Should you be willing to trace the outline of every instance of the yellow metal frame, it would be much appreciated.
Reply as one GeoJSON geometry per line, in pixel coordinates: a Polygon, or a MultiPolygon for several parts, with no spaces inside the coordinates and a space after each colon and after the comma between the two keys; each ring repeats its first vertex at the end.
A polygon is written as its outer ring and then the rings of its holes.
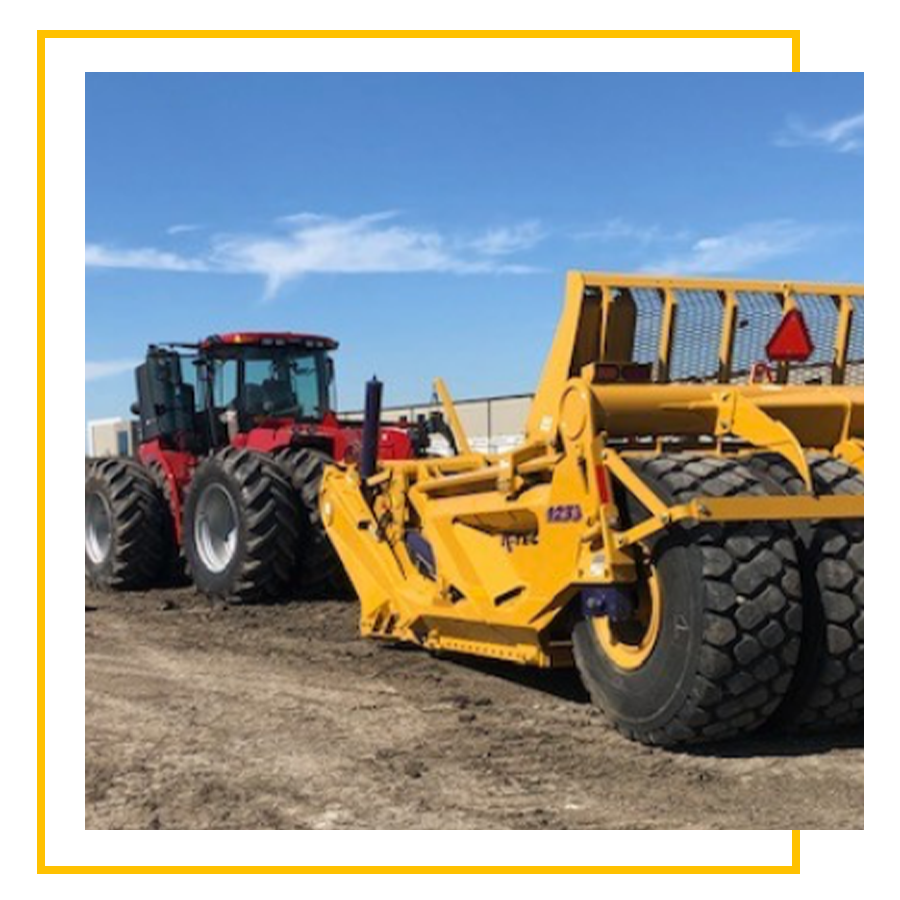
{"type": "Polygon", "coordinates": [[[639,546],[679,523],[848,519],[865,515],[862,496],[815,496],[806,454],[815,450],[841,457],[863,471],[864,389],[839,385],[731,384],[724,377],[730,372],[733,337],[743,291],[781,292],[787,310],[803,292],[846,298],[862,294],[862,287],[572,274],[568,278],[567,301],[533,408],[526,443],[504,454],[473,454],[444,384],[435,385],[461,453],[458,457],[385,463],[364,490],[355,467],[330,466],[323,483],[322,507],[325,524],[361,599],[361,633],[374,638],[411,642],[432,650],[479,655],[542,667],[571,665],[571,647],[564,613],[574,597],[587,588],[635,583],[639,546]],[[711,455],[740,457],[755,453],[777,454],[791,464],[807,485],[803,496],[701,497],[673,506],[655,494],[629,464],[634,458],[658,454],[671,446],[711,455]],[[707,384],[668,383],[668,363],[682,290],[714,291],[724,303],[725,334],[718,336],[720,380],[707,384]],[[598,363],[630,357],[635,328],[634,303],[627,291],[641,287],[660,291],[664,307],[657,372],[664,383],[632,384],[598,382],[598,363]],[[647,512],[646,519],[625,527],[616,500],[624,490],[647,512]],[[424,568],[406,538],[416,534],[435,554],[435,572],[424,568]]]}
{"type": "Polygon", "coordinates": [[[449,391],[443,379],[437,378],[434,382],[434,388],[442,407],[455,442],[458,453],[464,456],[472,452],[468,439],[449,391]]]}
{"type": "MultiPolygon", "coordinates": [[[[736,378],[733,370],[734,346],[743,294],[764,294],[776,298],[784,312],[797,308],[799,296],[812,295],[831,298],[836,307],[837,319],[830,366],[832,386],[840,386],[846,381],[849,348],[856,298],[864,294],[862,285],[835,283],[793,282],[735,279],[659,277],[585,272],[570,272],[567,278],[565,305],[555,339],[527,425],[529,439],[553,432],[556,400],[564,384],[571,378],[579,376],[587,365],[599,363],[632,361],[637,316],[633,290],[657,292],[660,303],[660,329],[656,359],[656,382],[670,382],[672,352],[677,333],[680,295],[690,292],[704,292],[718,295],[723,307],[721,334],[716,338],[719,342],[719,368],[714,381],[727,385],[736,378]]],[[[792,370],[789,365],[780,365],[776,373],[776,383],[787,384],[792,370]]]]}

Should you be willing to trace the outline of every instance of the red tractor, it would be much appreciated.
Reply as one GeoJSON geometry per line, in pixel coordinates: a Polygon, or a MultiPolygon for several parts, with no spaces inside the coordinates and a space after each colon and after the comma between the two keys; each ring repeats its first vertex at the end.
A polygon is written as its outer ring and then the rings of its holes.
{"type": "MultiPolygon", "coordinates": [[[[140,447],[137,460],[114,458],[93,461],[86,471],[85,544],[86,577],[95,588],[139,591],[188,574],[200,591],[210,596],[247,601],[274,600],[290,592],[322,592],[340,582],[343,572],[321,523],[318,498],[324,466],[331,460],[358,462],[366,436],[359,423],[340,422],[335,412],[333,358],[337,343],[325,337],[287,333],[237,333],[211,337],[198,344],[151,345],[144,364],[136,370],[138,398],[131,411],[139,418],[140,447]]],[[[403,459],[423,454],[428,439],[422,427],[376,427],[370,452],[381,459],[403,459]]]]}

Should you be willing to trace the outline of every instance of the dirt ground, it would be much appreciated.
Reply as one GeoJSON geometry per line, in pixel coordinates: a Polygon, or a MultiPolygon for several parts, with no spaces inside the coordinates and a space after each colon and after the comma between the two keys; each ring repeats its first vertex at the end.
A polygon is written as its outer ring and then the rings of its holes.
{"type": "Polygon", "coordinates": [[[188,589],[116,597],[86,592],[86,737],[85,816],[88,829],[690,829],[705,828],[842,829],[863,827],[863,750],[861,733],[834,740],[760,739],[701,752],[675,754],[632,745],[605,726],[570,673],[535,673],[505,666],[440,659],[418,651],[393,649],[357,639],[355,605],[347,602],[300,602],[282,606],[230,607],[205,600],[188,589]]]}

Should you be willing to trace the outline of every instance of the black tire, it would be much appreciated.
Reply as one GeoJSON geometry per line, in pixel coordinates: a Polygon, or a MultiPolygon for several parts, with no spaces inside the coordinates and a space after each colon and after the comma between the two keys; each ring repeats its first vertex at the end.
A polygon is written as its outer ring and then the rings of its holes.
{"type": "MultiPolygon", "coordinates": [[[[621,669],[605,654],[592,620],[580,610],[573,632],[573,649],[578,670],[597,707],[627,737],[652,745],[671,746],[726,739],[751,733],[764,724],[780,705],[792,678],[800,647],[802,616],[800,575],[790,529],[777,523],[681,523],[658,534],[647,546],[648,562],[655,567],[662,599],[661,628],[649,658],[637,669],[621,669]]],[[[633,461],[632,468],[666,502],[677,505],[698,496],[725,497],[766,494],[766,487],[747,467],[732,460],[680,453],[633,461]]],[[[631,524],[647,518],[647,512],[634,501],[623,501],[631,524]]]]}
{"type": "Polygon", "coordinates": [[[151,476],[143,466],[131,460],[114,458],[94,461],[86,468],[85,500],[86,504],[85,561],[87,581],[96,589],[107,591],[143,590],[155,586],[162,577],[165,561],[165,526],[163,501],[151,476]]]}
{"type": "Polygon", "coordinates": [[[162,466],[158,461],[151,461],[145,465],[156,485],[163,502],[164,514],[165,549],[166,559],[164,564],[162,577],[166,586],[180,587],[190,583],[186,557],[183,547],[179,544],[172,512],[173,508],[170,483],[162,466]]]}
{"type": "MultiPolygon", "coordinates": [[[[835,520],[812,523],[799,522],[794,525],[804,576],[804,622],[803,643],[795,677],[784,703],[772,723],[788,731],[824,732],[862,724],[864,719],[864,521],[860,520],[835,520]]],[[[865,492],[863,475],[841,461],[823,454],[810,455],[809,464],[816,493],[822,495],[848,494],[861,495],[865,492]]],[[[762,455],[753,460],[752,465],[790,494],[806,494],[806,487],[794,468],[779,456],[762,455]]]]}
{"type": "Polygon", "coordinates": [[[295,579],[298,588],[306,595],[335,596],[342,597],[350,592],[350,583],[339,557],[328,536],[322,518],[319,501],[325,466],[332,462],[332,458],[325,452],[315,448],[287,448],[277,453],[275,457],[292,484],[301,512],[301,527],[298,539],[295,579]]]}
{"type": "Polygon", "coordinates": [[[184,526],[184,547],[191,576],[198,590],[210,597],[241,602],[262,602],[282,599],[290,593],[300,515],[291,487],[278,465],[268,455],[234,448],[226,448],[201,464],[195,472],[187,497],[184,526]],[[218,557],[204,536],[211,532],[209,511],[212,503],[217,503],[233,516],[233,528],[225,529],[233,543],[226,546],[220,540],[218,557]]]}

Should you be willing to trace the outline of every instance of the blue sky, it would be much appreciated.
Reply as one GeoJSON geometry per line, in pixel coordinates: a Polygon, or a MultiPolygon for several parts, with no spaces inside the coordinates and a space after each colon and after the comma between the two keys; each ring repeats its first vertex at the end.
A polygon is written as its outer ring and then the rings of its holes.
{"type": "Polygon", "coordinates": [[[86,82],[86,419],[127,414],[134,390],[131,369],[151,341],[190,340],[224,330],[292,330],[324,333],[340,339],[338,386],[343,407],[360,405],[364,380],[375,372],[386,381],[388,403],[427,399],[432,377],[442,374],[457,397],[533,390],[559,313],[564,272],[571,268],[838,280],[863,280],[864,76],[787,73],[739,75],[87,74],[86,82]]]}

